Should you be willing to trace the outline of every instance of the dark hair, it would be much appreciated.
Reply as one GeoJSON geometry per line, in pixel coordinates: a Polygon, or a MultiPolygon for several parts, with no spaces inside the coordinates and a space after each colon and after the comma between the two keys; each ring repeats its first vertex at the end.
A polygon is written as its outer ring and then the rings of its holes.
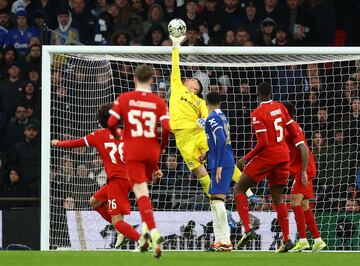
{"type": "Polygon", "coordinates": [[[149,81],[153,78],[154,72],[152,68],[145,64],[142,64],[137,67],[135,71],[135,77],[139,82],[144,83],[148,82],[149,81]]]}
{"type": "Polygon", "coordinates": [[[110,111],[112,107],[112,103],[108,103],[108,104],[103,105],[99,108],[96,119],[97,119],[97,121],[103,128],[107,128],[107,122],[110,116],[109,111],[110,111]]]}
{"type": "Polygon", "coordinates": [[[264,82],[260,83],[257,87],[257,95],[260,96],[271,96],[272,92],[272,89],[269,83],[267,82],[264,82]]]}
{"type": "Polygon", "coordinates": [[[292,103],[288,102],[282,102],[282,103],[288,111],[289,114],[292,118],[296,113],[295,107],[292,103]]]}
{"type": "Polygon", "coordinates": [[[221,97],[219,93],[217,92],[209,92],[206,97],[206,102],[211,105],[220,105],[221,101],[221,97]]]}
{"type": "Polygon", "coordinates": [[[203,87],[201,81],[197,78],[193,78],[196,79],[199,85],[199,90],[197,94],[198,97],[201,98],[202,98],[203,87]]]}

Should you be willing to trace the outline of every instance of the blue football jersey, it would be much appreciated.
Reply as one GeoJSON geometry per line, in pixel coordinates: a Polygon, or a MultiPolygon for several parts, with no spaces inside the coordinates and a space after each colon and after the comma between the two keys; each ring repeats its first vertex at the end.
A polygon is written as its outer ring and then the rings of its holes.
{"type": "Polygon", "coordinates": [[[215,111],[211,112],[206,120],[205,129],[207,136],[209,150],[208,153],[208,169],[214,169],[218,167],[230,167],[234,166],[234,158],[231,143],[230,137],[229,124],[227,119],[220,109],[216,109],[215,111]]]}

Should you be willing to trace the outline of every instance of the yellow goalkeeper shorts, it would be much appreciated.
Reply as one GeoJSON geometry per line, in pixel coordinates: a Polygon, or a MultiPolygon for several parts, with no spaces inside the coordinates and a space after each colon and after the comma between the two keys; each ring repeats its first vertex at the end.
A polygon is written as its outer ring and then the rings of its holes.
{"type": "Polygon", "coordinates": [[[198,161],[199,156],[207,152],[208,148],[207,139],[204,130],[200,129],[196,129],[190,132],[182,130],[177,130],[174,132],[177,147],[182,155],[183,159],[187,166],[191,171],[195,169],[202,164],[198,161]]]}

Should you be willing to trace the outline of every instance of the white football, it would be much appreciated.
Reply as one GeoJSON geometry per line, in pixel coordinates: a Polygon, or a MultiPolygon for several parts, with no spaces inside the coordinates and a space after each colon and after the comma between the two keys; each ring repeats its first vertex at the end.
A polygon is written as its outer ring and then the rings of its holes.
{"type": "Polygon", "coordinates": [[[186,25],[184,21],[180,19],[176,18],[172,20],[171,20],[168,25],[168,31],[171,36],[176,37],[180,37],[184,35],[185,35],[186,31],[186,25]]]}

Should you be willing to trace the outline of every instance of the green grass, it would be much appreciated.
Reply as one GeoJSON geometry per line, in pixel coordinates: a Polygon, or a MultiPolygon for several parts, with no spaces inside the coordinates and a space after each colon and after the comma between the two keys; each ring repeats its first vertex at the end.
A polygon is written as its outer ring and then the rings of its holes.
{"type": "Polygon", "coordinates": [[[83,252],[73,251],[57,251],[51,252],[29,251],[2,251],[0,254],[0,266],[104,266],[135,266],[139,265],[150,266],[154,265],[159,266],[186,266],[190,265],[199,266],[229,266],[233,265],[240,266],[250,266],[265,265],[270,266],[274,265],[279,266],[283,265],[290,266],[294,266],[298,265],[305,266],[352,266],[359,265],[360,257],[360,252],[356,253],[332,253],[326,252],[315,254],[310,253],[284,254],[278,254],[271,252],[242,252],[220,253],[194,252],[165,252],[163,257],[159,260],[155,260],[150,253],[144,254],[140,253],[104,251],[93,252],[87,251],[83,252]]]}

